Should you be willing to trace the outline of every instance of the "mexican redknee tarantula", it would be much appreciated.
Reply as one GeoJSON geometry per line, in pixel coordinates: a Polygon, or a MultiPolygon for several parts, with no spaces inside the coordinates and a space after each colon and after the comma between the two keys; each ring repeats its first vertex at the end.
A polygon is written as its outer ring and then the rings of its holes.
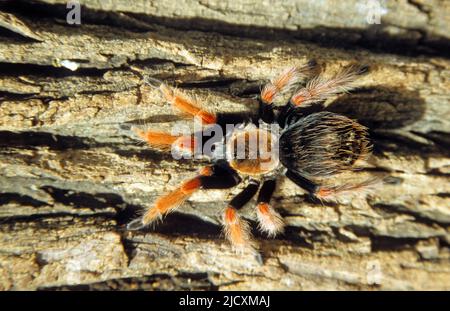
{"type": "Polygon", "coordinates": [[[251,237],[249,224],[237,212],[257,194],[256,214],[260,230],[272,237],[283,231],[283,220],[279,213],[271,206],[270,201],[275,189],[277,178],[283,175],[305,190],[313,197],[323,200],[347,192],[364,189],[371,184],[370,180],[360,183],[331,186],[320,185],[313,180],[318,177],[330,176],[356,167],[357,162],[368,157],[371,148],[366,128],[357,122],[339,114],[323,111],[323,103],[327,98],[349,89],[357,78],[366,72],[368,68],[352,66],[345,68],[329,79],[317,76],[309,81],[305,87],[295,90],[301,80],[311,75],[317,65],[315,61],[310,61],[305,65],[286,69],[277,77],[264,86],[258,98],[260,104],[259,115],[250,122],[243,117],[224,114],[216,114],[202,108],[190,99],[159,81],[156,85],[169,103],[186,114],[200,119],[204,128],[198,133],[187,135],[173,135],[160,131],[135,129],[136,133],[151,146],[165,150],[170,149],[191,154],[203,149],[202,155],[211,159],[212,165],[202,168],[197,176],[184,182],[177,188],[160,198],[139,218],[129,224],[128,229],[138,229],[155,221],[177,208],[195,192],[201,189],[224,189],[234,187],[244,180],[247,181],[246,187],[229,202],[223,213],[223,224],[226,237],[236,249],[256,251],[255,244],[251,237]],[[219,126],[227,129],[225,137],[205,144],[202,139],[207,136],[207,130],[219,126]],[[292,90],[293,94],[285,105],[277,106],[273,103],[292,90]],[[276,124],[280,129],[278,136],[270,127],[276,124]],[[229,130],[229,124],[238,125],[229,130]],[[209,143],[209,151],[204,148],[209,143]]]}

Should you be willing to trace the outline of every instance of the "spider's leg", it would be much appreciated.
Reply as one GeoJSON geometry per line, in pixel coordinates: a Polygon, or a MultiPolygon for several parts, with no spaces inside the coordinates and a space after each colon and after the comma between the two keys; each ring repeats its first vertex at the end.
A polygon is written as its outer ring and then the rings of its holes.
{"type": "Polygon", "coordinates": [[[190,116],[194,117],[198,117],[202,120],[203,124],[212,124],[216,123],[216,115],[198,106],[195,101],[182,94],[181,92],[174,90],[168,86],[160,80],[152,77],[147,76],[143,76],[140,70],[135,67],[131,67],[132,71],[138,74],[145,83],[155,89],[159,89],[165,98],[173,107],[190,116]]]}
{"type": "Polygon", "coordinates": [[[249,185],[231,200],[224,212],[223,219],[224,231],[227,238],[235,249],[239,251],[248,250],[255,252],[255,244],[252,239],[249,224],[239,215],[238,210],[251,200],[258,190],[259,188],[259,182],[254,180],[250,180],[249,185]]]}
{"type": "Polygon", "coordinates": [[[315,103],[324,101],[330,97],[349,90],[352,88],[352,83],[361,75],[368,71],[368,67],[364,66],[360,67],[356,66],[352,66],[345,68],[339,72],[333,77],[329,79],[325,79],[319,76],[311,80],[305,87],[301,89],[292,96],[291,101],[295,106],[308,106],[315,103]]]}
{"type": "Polygon", "coordinates": [[[263,104],[259,106],[259,113],[260,119],[269,124],[274,122],[275,118],[275,114],[273,104],[267,104],[263,103],[263,104]]]}
{"type": "Polygon", "coordinates": [[[194,117],[198,117],[202,120],[203,124],[212,124],[216,123],[217,118],[215,114],[204,109],[195,103],[195,101],[182,94],[181,92],[174,90],[167,86],[166,84],[162,83],[159,88],[166,99],[171,105],[187,115],[194,117]]]}
{"type": "Polygon", "coordinates": [[[357,183],[348,183],[336,186],[329,186],[319,185],[313,182],[301,175],[295,172],[288,170],[286,177],[305,190],[311,195],[321,200],[330,201],[337,201],[341,197],[348,194],[358,194],[360,195],[365,194],[373,190],[374,188],[382,183],[382,180],[377,178],[371,178],[361,182],[357,183]]]}
{"type": "Polygon", "coordinates": [[[128,224],[128,229],[138,229],[151,223],[174,210],[189,198],[192,194],[201,189],[225,189],[234,187],[241,181],[240,177],[234,172],[230,170],[225,170],[217,166],[209,166],[203,168],[197,176],[182,183],[182,185],[167,194],[162,196],[156,200],[153,206],[146,210],[142,218],[136,220],[128,224]]]}
{"type": "Polygon", "coordinates": [[[227,126],[230,125],[236,125],[246,123],[252,123],[257,124],[257,123],[259,119],[256,115],[250,112],[222,112],[217,114],[217,119],[216,124],[220,126],[224,132],[227,130],[227,126]]]}
{"type": "Polygon", "coordinates": [[[305,76],[314,69],[317,64],[313,59],[304,65],[299,67],[295,66],[287,68],[276,77],[264,86],[261,92],[261,101],[265,104],[272,104],[278,95],[287,91],[291,89],[298,83],[301,78],[305,76]]]}
{"type": "Polygon", "coordinates": [[[272,123],[274,119],[273,103],[279,95],[288,92],[295,87],[295,86],[301,79],[307,75],[316,67],[317,63],[313,59],[304,65],[299,67],[295,66],[287,68],[280,74],[264,86],[261,92],[260,96],[262,104],[260,107],[260,113],[261,119],[268,123],[272,123]]]}
{"type": "Polygon", "coordinates": [[[142,130],[138,128],[131,128],[140,138],[146,142],[151,146],[164,151],[170,150],[171,148],[175,148],[181,152],[186,152],[191,153],[195,151],[197,147],[197,140],[195,135],[172,135],[168,133],[160,131],[150,130],[142,130]]]}
{"type": "Polygon", "coordinates": [[[276,122],[283,128],[284,128],[296,122],[300,119],[306,116],[323,110],[323,102],[316,102],[310,105],[306,106],[296,106],[290,101],[285,105],[283,106],[277,116],[276,122]]]}
{"type": "Polygon", "coordinates": [[[333,186],[319,186],[314,195],[319,199],[327,201],[337,201],[344,196],[349,195],[365,195],[372,192],[376,187],[382,184],[382,180],[378,178],[370,178],[358,183],[346,183],[341,185],[333,186]]]}
{"type": "Polygon", "coordinates": [[[266,232],[270,236],[274,236],[283,231],[284,224],[282,218],[278,212],[274,210],[270,204],[270,200],[274,192],[276,185],[276,179],[265,180],[258,194],[256,212],[260,230],[266,232]]]}
{"type": "Polygon", "coordinates": [[[292,181],[297,185],[308,192],[309,194],[313,194],[317,192],[318,187],[315,183],[303,176],[291,170],[288,170],[285,175],[292,181]]]}

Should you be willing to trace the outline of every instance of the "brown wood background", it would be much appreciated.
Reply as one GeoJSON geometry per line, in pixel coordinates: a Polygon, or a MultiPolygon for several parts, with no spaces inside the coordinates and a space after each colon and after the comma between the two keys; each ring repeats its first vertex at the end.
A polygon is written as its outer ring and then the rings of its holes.
{"type": "MultiPolygon", "coordinates": [[[[277,5],[253,0],[183,1],[81,1],[81,25],[67,25],[65,0],[36,1],[1,1],[0,7],[0,289],[273,289],[277,290],[344,289],[450,289],[450,224],[449,145],[450,141],[449,60],[450,9],[448,1],[385,1],[386,12],[380,25],[369,25],[365,18],[364,1],[283,1],[277,5]],[[331,74],[343,66],[355,62],[369,64],[372,72],[361,80],[357,89],[330,101],[328,108],[356,118],[371,128],[375,149],[369,168],[349,176],[339,176],[329,182],[337,182],[347,178],[384,177],[386,183],[373,194],[338,204],[317,204],[309,201],[304,192],[288,181],[282,181],[273,203],[287,221],[287,233],[273,240],[257,235],[265,261],[261,266],[251,256],[234,254],[221,236],[220,212],[232,194],[240,190],[199,192],[176,213],[169,216],[162,225],[139,232],[127,232],[123,227],[138,211],[152,203],[155,198],[195,172],[201,164],[188,161],[175,162],[170,155],[151,150],[139,143],[129,130],[132,124],[167,129],[180,120],[154,90],[144,85],[132,67],[148,75],[169,81],[216,111],[255,112],[257,104],[254,98],[261,84],[280,69],[293,64],[300,64],[311,58],[317,59],[325,74],[331,74]],[[68,60],[79,67],[74,72],[64,67],[68,60]]],[[[242,211],[247,219],[254,220],[251,203],[242,211]]]]}

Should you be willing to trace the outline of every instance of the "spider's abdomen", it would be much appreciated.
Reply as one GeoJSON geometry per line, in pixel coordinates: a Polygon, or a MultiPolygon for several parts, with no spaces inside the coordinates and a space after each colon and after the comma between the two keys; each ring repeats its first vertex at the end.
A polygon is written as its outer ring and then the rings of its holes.
{"type": "Polygon", "coordinates": [[[282,133],[280,139],[280,160],[287,168],[305,175],[316,176],[323,176],[335,174],[352,167],[356,161],[364,159],[370,154],[370,145],[366,128],[355,121],[344,116],[329,112],[319,112],[304,117],[286,127],[282,133]]]}

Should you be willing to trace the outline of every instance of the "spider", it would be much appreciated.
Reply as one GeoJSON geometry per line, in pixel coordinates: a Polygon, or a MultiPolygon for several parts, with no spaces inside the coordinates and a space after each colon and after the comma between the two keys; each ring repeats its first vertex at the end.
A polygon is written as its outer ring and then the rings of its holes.
{"type": "MultiPolygon", "coordinates": [[[[200,169],[197,176],[183,182],[180,186],[157,199],[153,206],[149,207],[141,217],[129,223],[128,229],[139,229],[160,219],[165,215],[173,211],[189,198],[192,194],[201,189],[226,189],[234,187],[242,182],[246,182],[245,188],[232,199],[224,210],[222,218],[225,236],[237,251],[249,250],[257,253],[257,246],[251,236],[249,223],[239,215],[239,210],[258,193],[255,211],[260,230],[272,237],[282,232],[284,227],[283,219],[270,203],[278,177],[285,176],[314,198],[325,200],[346,192],[361,190],[367,188],[372,184],[371,180],[337,186],[327,186],[318,184],[315,179],[334,175],[343,171],[355,169],[359,160],[364,160],[371,154],[371,146],[367,129],[356,121],[341,115],[323,110],[325,100],[333,96],[350,89],[357,78],[368,71],[368,66],[350,66],[342,69],[328,80],[317,74],[303,87],[299,87],[299,83],[310,77],[317,68],[317,63],[312,60],[303,65],[287,68],[262,88],[258,97],[260,108],[257,117],[250,120],[238,115],[217,114],[204,109],[191,99],[158,80],[151,80],[171,105],[186,114],[200,119],[205,130],[214,127],[226,128],[229,124],[238,125],[227,131],[225,138],[214,141],[211,145],[211,151],[201,154],[211,160],[211,165],[200,169]],[[293,94],[287,103],[280,105],[275,104],[286,94],[293,94]],[[277,135],[272,130],[271,125],[276,125],[281,129],[277,135]]],[[[191,154],[197,149],[205,146],[201,139],[205,136],[204,131],[188,135],[172,135],[161,131],[134,129],[136,134],[152,147],[164,150],[172,149],[191,154]]]]}

